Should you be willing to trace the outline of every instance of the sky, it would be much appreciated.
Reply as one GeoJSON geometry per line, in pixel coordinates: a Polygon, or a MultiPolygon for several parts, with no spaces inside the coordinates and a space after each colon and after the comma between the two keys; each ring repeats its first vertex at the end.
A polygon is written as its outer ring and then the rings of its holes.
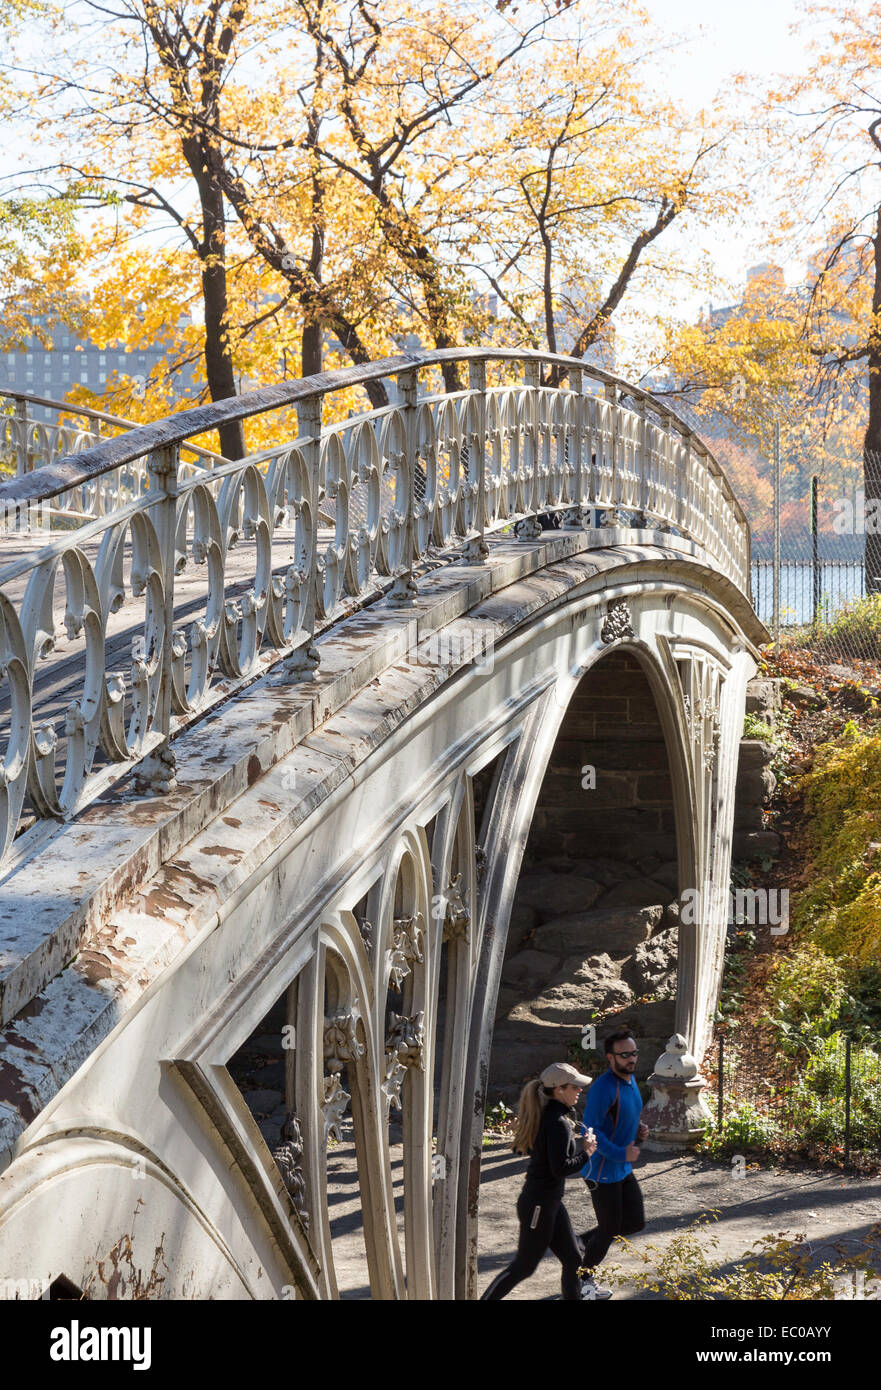
{"type": "MultiPolygon", "coordinates": [[[[808,35],[790,33],[791,26],[800,19],[800,0],[736,0],[735,4],[708,5],[705,0],[642,0],[657,24],[670,32],[689,36],[688,42],[666,56],[660,76],[671,96],[698,109],[705,107],[712,109],[718,98],[724,99],[733,74],[741,73],[765,81],[777,73],[797,73],[809,65],[808,35]]],[[[741,241],[721,248],[731,273],[741,257],[740,274],[747,268],[741,241]]]]}
{"type": "Polygon", "coordinates": [[[671,93],[684,100],[693,100],[697,107],[709,105],[730,74],[739,71],[765,76],[779,70],[802,67],[805,63],[805,39],[789,35],[789,26],[800,17],[796,0],[735,0],[735,4],[710,4],[705,0],[643,0],[643,5],[658,25],[672,32],[695,34],[696,38],[680,53],[670,55],[666,70],[671,93]]]}

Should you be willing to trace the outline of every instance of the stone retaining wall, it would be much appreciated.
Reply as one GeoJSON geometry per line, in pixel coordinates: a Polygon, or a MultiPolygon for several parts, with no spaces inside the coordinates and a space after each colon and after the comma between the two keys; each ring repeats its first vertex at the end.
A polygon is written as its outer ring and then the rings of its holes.
{"type": "Polygon", "coordinates": [[[647,1077],[674,1026],[678,916],[672,902],[678,891],[673,795],[665,742],[651,689],[639,663],[625,652],[612,652],[585,676],[567,708],[538,799],[512,914],[496,1018],[489,1098],[514,1103],[524,1080],[551,1062],[569,1057],[592,1073],[605,1069],[602,1037],[623,1021],[632,1024],[640,1042],[639,1078],[647,1077]],[[582,1030],[597,1017],[595,1050],[581,1048],[582,1030]]]}

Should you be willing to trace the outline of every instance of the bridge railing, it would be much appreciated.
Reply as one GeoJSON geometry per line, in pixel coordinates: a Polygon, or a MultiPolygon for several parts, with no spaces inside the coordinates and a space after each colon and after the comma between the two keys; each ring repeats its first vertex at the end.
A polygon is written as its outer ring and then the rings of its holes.
{"type": "Polygon", "coordinates": [[[742,592],[749,594],[749,534],[746,519],[718,463],[674,412],[639,389],[576,361],[534,353],[477,349],[412,354],[295,381],[180,413],[77,450],[83,436],[57,436],[72,451],[58,458],[48,445],[44,464],[0,485],[0,502],[6,509],[46,503],[79,523],[0,568],[0,853],[0,872],[27,855],[41,823],[70,817],[140,761],[145,785],[162,792],[174,785],[170,739],[181,727],[280,659],[288,680],[308,678],[319,661],[312,639],[337,618],[384,592],[393,603],[412,603],[419,574],[439,554],[459,550],[465,563],[482,562],[486,535],[510,529],[527,538],[537,534],[539,514],[558,514],[565,529],[598,525],[666,530],[695,540],[742,592]],[[223,423],[296,407],[298,437],[235,462],[202,451],[198,464],[181,460],[190,440],[223,423]],[[384,378],[396,381],[394,404],[340,422],[324,425],[325,403],[334,393],[384,378]],[[452,359],[468,374],[465,390],[434,395],[428,376],[452,359]],[[541,384],[550,368],[562,374],[561,385],[541,384]]]}
{"type": "MultiPolygon", "coordinates": [[[[0,390],[0,461],[18,477],[99,445],[103,440],[138,427],[136,423],[116,415],[31,394],[0,390]],[[37,411],[52,412],[49,419],[40,419],[37,411]]],[[[143,458],[124,468],[114,469],[42,502],[30,512],[12,512],[0,518],[5,528],[11,521],[12,529],[25,530],[29,519],[36,517],[39,525],[49,530],[106,515],[147,490],[147,470],[143,458]]],[[[187,476],[223,461],[222,456],[190,442],[183,444],[181,466],[187,476]]]]}

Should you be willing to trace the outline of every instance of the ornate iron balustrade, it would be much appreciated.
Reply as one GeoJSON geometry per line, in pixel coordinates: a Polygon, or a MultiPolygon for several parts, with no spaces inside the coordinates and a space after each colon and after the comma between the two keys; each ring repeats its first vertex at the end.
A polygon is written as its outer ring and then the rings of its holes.
{"type": "MultiPolygon", "coordinates": [[[[0,414],[0,459],[13,463],[17,477],[97,446],[112,434],[137,428],[134,422],[121,417],[35,395],[0,390],[0,407],[8,405],[12,412],[0,414]],[[31,414],[32,407],[47,408],[55,413],[55,420],[39,420],[31,414]]],[[[50,530],[60,524],[76,523],[109,514],[122,504],[144,494],[147,487],[147,470],[144,460],[134,460],[127,469],[115,469],[76,488],[69,489],[38,509],[39,520],[50,530]]],[[[225,460],[215,452],[187,443],[183,450],[192,457],[180,463],[187,477],[225,460]]],[[[22,520],[13,514],[13,524],[22,520]]],[[[9,516],[0,518],[8,524],[9,516]]]]}
{"type": "Polygon", "coordinates": [[[565,528],[582,529],[592,523],[675,532],[698,543],[739,590],[749,594],[749,525],[718,463],[677,415],[644,392],[574,360],[533,353],[478,349],[409,354],[277,386],[181,413],[56,459],[0,486],[0,502],[20,506],[56,498],[60,514],[76,510],[69,498],[94,499],[108,477],[118,505],[98,515],[0,569],[0,707],[7,727],[0,777],[0,868],[16,864],[29,851],[31,823],[69,818],[142,759],[142,786],[163,792],[175,784],[170,739],[182,726],[279,660],[289,680],[307,679],[319,663],[313,637],[344,613],[384,593],[393,604],[413,603],[419,570],[458,550],[465,563],[481,563],[487,534],[512,528],[526,539],[537,534],[539,514],[559,513],[565,528]],[[188,440],[221,424],[294,405],[298,414],[298,438],[233,463],[209,454],[210,469],[180,460],[188,440]],[[334,392],[393,376],[397,382],[397,403],[324,427],[322,402],[334,392]],[[468,389],[449,394],[419,394],[419,375],[447,360],[467,367],[468,389]],[[543,365],[564,370],[565,387],[541,384],[543,365]],[[136,479],[126,499],[119,479],[136,479]],[[191,579],[199,571],[204,577],[194,597],[191,579]]]}

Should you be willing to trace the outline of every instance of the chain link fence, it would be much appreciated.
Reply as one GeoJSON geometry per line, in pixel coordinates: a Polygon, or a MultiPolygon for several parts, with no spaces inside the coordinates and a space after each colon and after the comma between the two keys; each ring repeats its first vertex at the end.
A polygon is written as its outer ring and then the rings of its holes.
{"type": "Polygon", "coordinates": [[[862,488],[843,489],[839,482],[833,485],[818,474],[810,474],[805,495],[781,502],[776,519],[774,510],[753,523],[751,578],[753,604],[781,648],[801,647],[809,651],[818,664],[843,666],[840,677],[872,678],[862,664],[881,662],[881,598],[867,581],[867,526],[872,524],[872,509],[866,505],[862,488]]]}
{"type": "Polygon", "coordinates": [[[881,596],[871,575],[881,572],[881,505],[866,497],[865,472],[881,474],[881,460],[863,456],[859,428],[825,432],[810,400],[786,393],[775,403],[770,400],[752,416],[753,433],[748,436],[722,406],[708,413],[707,406],[677,400],[677,409],[710,448],[724,468],[750,524],[752,547],[751,581],[753,605],[780,648],[806,648],[820,664],[852,668],[836,674],[843,680],[871,678],[861,662],[881,663],[881,596]]]}

